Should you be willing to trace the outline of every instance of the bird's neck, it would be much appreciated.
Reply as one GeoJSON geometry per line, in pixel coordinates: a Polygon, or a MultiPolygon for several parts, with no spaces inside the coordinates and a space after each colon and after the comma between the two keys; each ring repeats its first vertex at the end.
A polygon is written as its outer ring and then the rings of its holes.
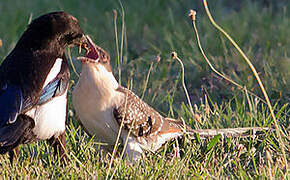
{"type": "Polygon", "coordinates": [[[108,72],[106,68],[105,67],[101,65],[89,64],[83,64],[82,67],[82,71],[80,79],[79,83],[80,82],[85,84],[83,84],[87,89],[89,91],[94,91],[98,94],[99,98],[108,98],[113,96],[116,94],[116,90],[119,86],[118,82],[117,81],[113,75],[112,72],[108,72]]]}

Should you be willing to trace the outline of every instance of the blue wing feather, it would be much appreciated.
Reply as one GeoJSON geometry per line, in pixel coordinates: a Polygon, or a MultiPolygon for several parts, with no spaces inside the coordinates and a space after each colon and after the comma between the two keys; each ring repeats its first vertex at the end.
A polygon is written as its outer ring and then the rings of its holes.
{"type": "Polygon", "coordinates": [[[38,102],[38,104],[42,104],[50,100],[51,98],[55,96],[56,91],[59,85],[60,80],[58,79],[57,79],[53,81],[46,86],[44,88],[42,91],[42,93],[38,102]]]}
{"type": "Polygon", "coordinates": [[[16,121],[17,116],[21,111],[23,102],[23,98],[21,88],[15,85],[7,85],[7,87],[6,88],[1,90],[0,93],[0,126],[7,123],[12,123],[16,121]]]}
{"type": "MultiPolygon", "coordinates": [[[[0,90],[0,127],[8,123],[13,123],[16,121],[18,114],[19,114],[24,110],[30,109],[33,104],[28,98],[25,102],[22,95],[22,93],[21,88],[15,85],[7,85],[7,86],[4,90],[0,90]]],[[[50,82],[47,86],[44,87],[42,91],[38,102],[37,105],[40,105],[45,103],[49,101],[54,97],[61,95],[64,93],[68,86],[68,79],[67,81],[60,78],[55,78],[54,80],[50,82]]]]}
{"type": "Polygon", "coordinates": [[[63,94],[67,88],[68,84],[68,79],[67,81],[63,79],[59,78],[57,78],[52,81],[46,86],[43,89],[40,98],[38,102],[38,106],[39,105],[43,104],[51,100],[52,98],[63,94]]]}

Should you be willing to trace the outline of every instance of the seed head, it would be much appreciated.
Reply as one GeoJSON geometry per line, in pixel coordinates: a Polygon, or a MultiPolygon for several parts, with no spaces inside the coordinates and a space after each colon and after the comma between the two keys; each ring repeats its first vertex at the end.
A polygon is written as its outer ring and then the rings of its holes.
{"type": "Polygon", "coordinates": [[[117,19],[117,13],[116,9],[113,9],[113,15],[114,19],[117,19]]]}
{"type": "Polygon", "coordinates": [[[194,120],[201,124],[202,124],[202,119],[201,115],[200,115],[197,113],[195,113],[193,117],[194,117],[194,120]]]}
{"type": "Polygon", "coordinates": [[[158,54],[155,58],[156,62],[159,63],[161,59],[160,54],[158,54]]]}
{"type": "Polygon", "coordinates": [[[172,59],[177,59],[177,53],[176,52],[173,52],[171,53],[172,59]]]}
{"type": "Polygon", "coordinates": [[[190,17],[192,21],[195,21],[196,19],[196,11],[191,9],[188,16],[190,17]]]}
{"type": "Polygon", "coordinates": [[[74,113],[71,109],[68,111],[69,117],[73,117],[74,115],[74,113]]]}

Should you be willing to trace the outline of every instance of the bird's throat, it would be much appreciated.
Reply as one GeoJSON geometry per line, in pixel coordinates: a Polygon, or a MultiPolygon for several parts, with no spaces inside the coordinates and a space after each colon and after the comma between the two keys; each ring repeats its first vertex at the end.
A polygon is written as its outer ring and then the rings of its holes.
{"type": "Polygon", "coordinates": [[[107,71],[106,68],[101,65],[95,64],[82,64],[82,71],[81,76],[78,82],[80,86],[85,86],[82,88],[86,88],[89,92],[98,92],[98,93],[100,97],[98,98],[102,98],[114,96],[114,94],[119,85],[112,73],[107,71]]]}

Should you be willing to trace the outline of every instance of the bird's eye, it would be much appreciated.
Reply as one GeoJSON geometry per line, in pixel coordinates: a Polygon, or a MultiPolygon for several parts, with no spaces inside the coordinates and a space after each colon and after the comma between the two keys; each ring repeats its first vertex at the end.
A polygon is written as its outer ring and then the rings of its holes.
{"type": "Polygon", "coordinates": [[[105,54],[103,54],[101,55],[102,61],[103,63],[107,63],[108,61],[108,60],[105,54]]]}
{"type": "Polygon", "coordinates": [[[73,40],[78,38],[82,36],[81,35],[76,33],[68,33],[64,35],[64,41],[67,43],[72,43],[73,40]]]}

